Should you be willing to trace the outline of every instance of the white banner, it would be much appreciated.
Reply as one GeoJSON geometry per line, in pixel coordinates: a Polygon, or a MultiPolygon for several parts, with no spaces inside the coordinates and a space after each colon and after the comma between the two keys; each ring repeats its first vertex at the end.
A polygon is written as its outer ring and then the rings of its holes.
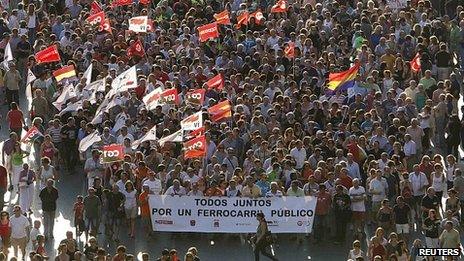
{"type": "Polygon", "coordinates": [[[316,202],[316,198],[311,196],[299,197],[284,197],[262,198],[253,199],[238,197],[199,197],[159,195],[150,195],[149,202],[151,213],[151,218],[154,231],[179,232],[233,233],[255,233],[258,223],[256,219],[256,213],[263,212],[268,223],[269,228],[272,233],[310,233],[312,229],[315,212],[316,202]]]}

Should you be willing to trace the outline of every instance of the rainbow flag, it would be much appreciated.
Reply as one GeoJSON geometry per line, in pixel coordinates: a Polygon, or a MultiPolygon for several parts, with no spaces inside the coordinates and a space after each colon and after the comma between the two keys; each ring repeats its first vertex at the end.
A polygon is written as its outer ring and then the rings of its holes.
{"type": "Polygon", "coordinates": [[[333,92],[337,90],[345,90],[352,87],[354,84],[354,80],[357,75],[360,65],[361,64],[357,63],[349,69],[345,71],[337,73],[330,73],[329,76],[328,90],[333,92]]]}

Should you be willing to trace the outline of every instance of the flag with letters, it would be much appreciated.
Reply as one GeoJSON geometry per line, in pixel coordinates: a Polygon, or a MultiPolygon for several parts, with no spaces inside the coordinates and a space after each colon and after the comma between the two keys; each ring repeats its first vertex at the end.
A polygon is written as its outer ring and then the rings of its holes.
{"type": "Polygon", "coordinates": [[[185,159],[192,158],[197,158],[204,157],[206,154],[206,138],[204,134],[200,136],[192,139],[186,142],[185,141],[183,145],[184,151],[184,157],[185,159]]]}
{"type": "Polygon", "coordinates": [[[124,159],[124,146],[120,144],[111,144],[109,145],[103,146],[102,154],[102,158],[101,159],[102,163],[111,163],[121,161],[124,159]]]}
{"type": "Polygon", "coordinates": [[[200,111],[198,112],[188,116],[184,119],[181,122],[181,129],[184,130],[195,130],[203,126],[203,115],[202,111],[200,111]]]}

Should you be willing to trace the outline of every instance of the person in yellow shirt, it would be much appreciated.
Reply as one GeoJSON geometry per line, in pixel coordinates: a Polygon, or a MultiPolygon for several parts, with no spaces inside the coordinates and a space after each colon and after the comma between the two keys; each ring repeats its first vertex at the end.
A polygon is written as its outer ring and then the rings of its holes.
{"type": "Polygon", "coordinates": [[[393,53],[393,52],[389,47],[387,50],[386,48],[386,53],[380,57],[380,62],[385,62],[386,64],[386,69],[390,70],[391,72],[394,71],[394,68],[396,57],[393,53]]]}

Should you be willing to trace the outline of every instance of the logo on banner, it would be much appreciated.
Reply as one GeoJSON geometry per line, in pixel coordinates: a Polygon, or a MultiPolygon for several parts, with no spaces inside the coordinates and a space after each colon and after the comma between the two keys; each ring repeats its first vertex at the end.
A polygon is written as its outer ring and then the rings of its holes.
{"type": "Polygon", "coordinates": [[[190,220],[190,226],[195,226],[196,225],[196,221],[194,220],[190,220]]]}
{"type": "Polygon", "coordinates": [[[105,163],[111,163],[123,160],[124,158],[124,149],[123,145],[115,144],[111,144],[113,145],[104,146],[103,149],[103,155],[102,162],[105,163]]]}

